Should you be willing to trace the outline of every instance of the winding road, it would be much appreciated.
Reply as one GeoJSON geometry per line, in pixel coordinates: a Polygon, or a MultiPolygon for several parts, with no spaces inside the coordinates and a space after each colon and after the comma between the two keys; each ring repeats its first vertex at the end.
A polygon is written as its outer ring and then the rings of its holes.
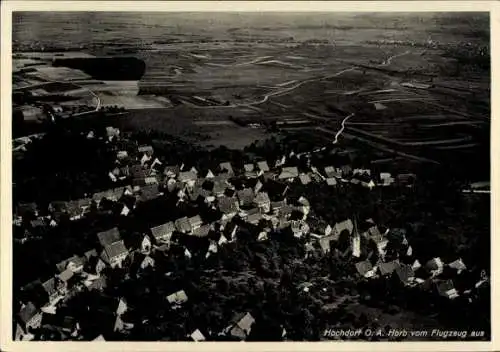
{"type": "Polygon", "coordinates": [[[409,54],[411,52],[408,50],[402,53],[391,56],[388,58],[380,65],[378,66],[385,66],[389,65],[394,58],[395,58],[409,54]]]}
{"type": "MultiPolygon", "coordinates": [[[[43,88],[45,85],[53,83],[67,84],[69,83],[73,85],[78,89],[74,90],[80,89],[84,90],[90,93],[96,101],[96,105],[95,112],[99,111],[101,107],[101,101],[97,94],[93,91],[87,87],[79,85],[77,81],[51,81],[49,82],[37,83],[17,89],[13,89],[16,90],[21,90],[19,91],[34,89],[39,88],[43,88]]],[[[87,113],[89,112],[85,112],[85,114],[87,113]]]]}
{"type": "Polygon", "coordinates": [[[336,144],[338,141],[339,136],[342,134],[345,128],[345,124],[347,121],[349,119],[355,115],[356,114],[352,113],[351,114],[344,118],[341,123],[341,127],[337,133],[335,135],[334,140],[332,143],[332,144],[336,144]]]}

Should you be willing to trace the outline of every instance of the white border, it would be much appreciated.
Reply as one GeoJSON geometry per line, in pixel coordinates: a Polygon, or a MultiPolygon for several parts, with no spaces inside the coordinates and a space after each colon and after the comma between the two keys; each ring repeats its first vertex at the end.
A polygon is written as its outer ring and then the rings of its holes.
{"type": "MultiPolygon", "coordinates": [[[[320,351],[356,351],[363,350],[386,351],[390,350],[405,351],[437,350],[442,351],[488,351],[499,350],[497,334],[500,314],[499,307],[494,298],[498,297],[497,276],[493,268],[497,268],[498,241],[495,235],[498,216],[496,189],[500,170],[494,161],[499,147],[495,137],[497,129],[496,118],[500,103],[492,97],[500,97],[499,85],[493,78],[499,76],[500,45],[493,40],[500,30],[499,3],[492,1],[351,1],[347,2],[285,1],[281,2],[255,1],[228,2],[218,1],[195,1],[181,2],[139,1],[9,1],[1,1],[1,117],[2,125],[0,130],[1,160],[0,173],[1,193],[0,214],[1,218],[0,255],[0,286],[1,290],[0,321],[0,350],[11,351],[17,350],[28,351],[54,350],[75,351],[89,348],[103,351],[126,350],[151,351],[161,351],[167,349],[177,351],[211,350],[216,351],[246,350],[293,351],[301,350],[320,351]],[[294,342],[270,343],[195,343],[93,342],[11,342],[12,293],[11,288],[12,283],[11,256],[12,245],[11,162],[11,72],[12,68],[11,55],[11,39],[12,11],[123,11],[152,12],[162,11],[181,12],[256,12],[260,11],[273,12],[385,12],[423,12],[490,11],[491,30],[492,84],[491,88],[492,116],[491,142],[492,168],[492,226],[491,230],[492,286],[492,342],[400,342],[396,343],[380,342],[375,343],[359,342],[325,342],[303,343],[294,342]]],[[[28,258],[26,265],[30,265],[28,258]]]]}

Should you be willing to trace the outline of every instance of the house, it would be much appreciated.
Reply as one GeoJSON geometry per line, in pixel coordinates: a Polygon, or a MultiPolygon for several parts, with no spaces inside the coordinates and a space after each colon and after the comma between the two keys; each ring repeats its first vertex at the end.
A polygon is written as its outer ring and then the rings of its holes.
{"type": "Polygon", "coordinates": [[[180,290],[176,292],[171,294],[166,297],[168,302],[172,305],[175,306],[179,306],[187,302],[188,300],[188,298],[184,290],[180,290]]]}
{"type": "Polygon", "coordinates": [[[145,146],[139,146],[138,148],[138,152],[142,154],[145,154],[149,156],[153,155],[153,153],[154,151],[152,146],[148,145],[143,145],[145,146]]]}
{"type": "Polygon", "coordinates": [[[269,213],[271,204],[269,196],[267,192],[260,192],[258,193],[257,193],[254,200],[254,204],[265,213],[269,213]]]}
{"type": "Polygon", "coordinates": [[[154,176],[146,176],[148,177],[140,178],[135,178],[133,181],[133,185],[136,186],[145,186],[149,185],[158,184],[158,179],[154,176]]]}
{"type": "Polygon", "coordinates": [[[313,232],[321,236],[328,236],[332,234],[333,229],[327,222],[313,218],[309,218],[308,221],[310,227],[313,232]]]}
{"type": "Polygon", "coordinates": [[[114,326],[114,331],[123,332],[130,330],[134,328],[134,324],[132,323],[126,322],[124,321],[122,316],[120,315],[116,315],[116,318],[114,326]]]}
{"type": "Polygon", "coordinates": [[[371,171],[370,169],[354,168],[352,172],[353,176],[358,175],[364,175],[371,176],[371,171]]]}
{"type": "Polygon", "coordinates": [[[177,181],[173,178],[169,178],[167,181],[167,188],[168,192],[172,192],[183,187],[183,185],[182,183],[177,181]]]}
{"type": "Polygon", "coordinates": [[[296,167],[284,167],[278,177],[278,179],[283,180],[292,180],[297,177],[299,176],[298,168],[296,167]]]}
{"type": "Polygon", "coordinates": [[[172,235],[175,230],[175,226],[174,222],[171,221],[164,224],[154,227],[150,229],[152,235],[158,243],[159,242],[170,242],[170,239],[172,235]]]}
{"type": "Polygon", "coordinates": [[[218,247],[216,242],[212,240],[210,240],[209,246],[207,252],[205,256],[205,258],[209,258],[212,253],[214,253],[214,254],[218,252],[218,247]]]}
{"type": "Polygon", "coordinates": [[[201,226],[203,222],[200,216],[199,215],[195,215],[195,216],[188,218],[189,223],[190,227],[191,232],[192,231],[200,227],[201,226]]]}
{"type": "Polygon", "coordinates": [[[70,337],[77,337],[80,331],[80,327],[79,323],[76,318],[72,316],[61,314],[56,315],[43,315],[42,326],[51,330],[52,331],[57,331],[62,336],[64,340],[68,339],[70,337]]]}
{"type": "Polygon", "coordinates": [[[41,229],[46,227],[47,226],[46,222],[44,218],[38,218],[36,219],[32,220],[31,219],[30,224],[33,229],[41,229]]]}
{"type": "Polygon", "coordinates": [[[49,305],[52,305],[57,299],[59,295],[57,288],[56,281],[54,277],[42,283],[42,286],[45,292],[47,293],[49,301],[49,305]]]}
{"type": "Polygon", "coordinates": [[[412,265],[412,269],[415,271],[421,268],[422,266],[420,262],[419,262],[417,258],[412,265]]]}
{"type": "Polygon", "coordinates": [[[371,180],[367,181],[361,181],[361,184],[362,186],[371,190],[372,189],[376,186],[374,182],[372,181],[374,180],[371,180]]]}
{"type": "Polygon", "coordinates": [[[284,165],[286,162],[286,155],[284,155],[280,158],[276,159],[275,166],[277,168],[284,165]]]}
{"type": "Polygon", "coordinates": [[[224,193],[228,186],[228,185],[225,180],[220,180],[216,178],[214,178],[213,183],[212,193],[216,196],[222,196],[224,193]]]}
{"type": "Polygon", "coordinates": [[[120,171],[119,175],[122,175],[118,178],[123,179],[124,179],[130,176],[130,170],[128,165],[124,165],[126,166],[122,166],[118,169],[120,169],[120,171]]]}
{"type": "Polygon", "coordinates": [[[352,256],[358,258],[361,256],[361,238],[359,234],[357,232],[352,238],[351,244],[352,256]]]}
{"type": "Polygon", "coordinates": [[[262,182],[259,180],[258,180],[255,185],[253,189],[254,193],[258,193],[263,187],[264,186],[262,182]]]}
{"type": "Polygon", "coordinates": [[[159,168],[162,164],[162,162],[157,158],[155,158],[151,164],[150,166],[151,172],[157,173],[158,171],[159,173],[159,168]]]}
{"type": "Polygon", "coordinates": [[[193,183],[195,182],[197,178],[197,174],[194,172],[190,170],[191,171],[184,171],[179,173],[178,180],[184,183],[193,183]]]}
{"type": "Polygon", "coordinates": [[[352,168],[351,165],[347,164],[342,166],[341,165],[340,169],[342,173],[342,176],[346,176],[350,174],[352,172],[352,168]]]}
{"type": "Polygon", "coordinates": [[[299,238],[308,233],[310,229],[306,222],[302,220],[292,220],[291,223],[291,229],[294,235],[294,237],[299,238]]]}
{"type": "Polygon", "coordinates": [[[215,176],[213,172],[209,169],[208,170],[204,178],[207,179],[213,179],[215,176]]]}
{"type": "Polygon", "coordinates": [[[409,285],[413,283],[415,279],[415,273],[413,267],[410,265],[403,264],[396,267],[395,271],[397,276],[401,282],[405,285],[409,285]]]}
{"type": "Polygon", "coordinates": [[[285,206],[286,206],[286,200],[280,200],[282,201],[271,202],[271,209],[273,210],[273,214],[276,215],[278,214],[281,209],[285,206]]]}
{"type": "Polygon", "coordinates": [[[71,270],[67,269],[57,275],[60,284],[58,288],[59,289],[61,293],[66,294],[72,282],[71,280],[74,276],[74,274],[71,270]]]}
{"type": "Polygon", "coordinates": [[[16,323],[14,329],[14,341],[29,341],[34,339],[34,335],[30,334],[25,334],[25,333],[23,329],[19,323],[16,323]]]}
{"type": "Polygon", "coordinates": [[[143,178],[149,176],[149,174],[150,170],[145,168],[142,164],[134,164],[130,166],[129,167],[129,175],[133,178],[143,178]]]}
{"type": "Polygon", "coordinates": [[[66,207],[66,212],[68,215],[70,220],[72,221],[81,219],[83,215],[83,210],[79,205],[78,203],[74,202],[67,202],[66,207]]]}
{"type": "Polygon", "coordinates": [[[206,224],[199,227],[197,227],[192,231],[192,235],[198,237],[205,237],[209,234],[211,227],[209,224],[206,224]]]}
{"type": "Polygon", "coordinates": [[[127,158],[128,158],[128,152],[126,150],[122,150],[117,152],[117,159],[119,160],[123,160],[127,158]]]}
{"type": "Polygon", "coordinates": [[[238,200],[235,198],[225,196],[221,196],[223,197],[218,198],[218,207],[221,212],[227,216],[225,217],[230,217],[234,216],[238,212],[239,208],[238,200]]]}
{"type": "Polygon", "coordinates": [[[226,173],[231,176],[235,174],[234,173],[232,166],[230,162],[222,162],[224,163],[220,163],[219,166],[220,171],[226,173]]]}
{"type": "Polygon", "coordinates": [[[146,202],[150,200],[156,199],[160,194],[159,189],[159,185],[157,184],[150,184],[142,187],[141,188],[137,200],[140,202],[146,202]]]}
{"type": "Polygon", "coordinates": [[[326,181],[327,185],[330,186],[336,186],[337,184],[337,180],[335,178],[331,177],[332,178],[327,178],[326,181]]]}
{"type": "Polygon", "coordinates": [[[439,274],[442,273],[443,269],[444,269],[444,265],[442,261],[439,257],[435,257],[427,262],[425,266],[426,269],[434,275],[434,276],[439,274]]]}
{"type": "Polygon", "coordinates": [[[53,315],[57,314],[57,307],[54,305],[50,305],[50,302],[49,304],[42,307],[40,309],[42,313],[47,314],[53,315]]]}
{"type": "MultiPolygon", "coordinates": [[[[331,242],[337,240],[337,236],[333,234],[326,236],[320,236],[319,238],[315,238],[318,242],[323,253],[326,254],[330,252],[331,250],[331,242]]],[[[311,235],[313,238],[315,237],[311,235]]]]}
{"type": "Polygon", "coordinates": [[[299,175],[299,179],[301,183],[301,184],[306,185],[312,182],[311,176],[308,174],[301,174],[299,175]]]}
{"type": "Polygon", "coordinates": [[[450,268],[456,270],[458,274],[467,269],[461,258],[458,259],[446,265],[450,268]]]}
{"type": "Polygon", "coordinates": [[[459,295],[456,289],[455,288],[452,280],[445,280],[437,283],[436,284],[436,288],[439,295],[447,298],[452,299],[457,298],[459,295]]]}
{"type": "Polygon", "coordinates": [[[260,220],[263,218],[261,213],[256,209],[254,209],[258,211],[252,211],[246,218],[246,222],[256,225],[259,224],[260,220]]]}
{"type": "Polygon", "coordinates": [[[396,268],[400,266],[400,264],[398,260],[392,260],[394,261],[380,263],[378,266],[379,271],[382,276],[387,276],[392,275],[392,274],[396,269],[396,268]]]}
{"type": "Polygon", "coordinates": [[[336,168],[332,166],[328,166],[324,168],[324,172],[327,178],[341,178],[342,176],[342,170],[336,168]]]}
{"type": "Polygon", "coordinates": [[[74,273],[81,273],[85,264],[85,257],[76,256],[70,257],[67,262],[67,266],[66,267],[74,273]]]}
{"type": "Polygon", "coordinates": [[[100,232],[97,235],[99,242],[102,247],[104,247],[120,240],[121,240],[121,237],[119,231],[117,227],[115,227],[111,229],[106,231],[100,232]]]}
{"type": "Polygon", "coordinates": [[[241,340],[245,340],[251,332],[252,326],[256,321],[250,313],[244,313],[242,314],[237,314],[232,320],[230,325],[224,329],[223,333],[228,334],[232,336],[241,340]]]}
{"type": "Polygon", "coordinates": [[[95,280],[90,281],[92,282],[87,282],[86,280],[85,284],[91,292],[93,290],[99,291],[103,291],[107,286],[107,280],[105,276],[100,276],[95,280]],[[88,287],[87,285],[88,283],[88,287]]]}
{"type": "Polygon", "coordinates": [[[89,257],[85,266],[84,271],[89,274],[99,276],[106,266],[106,264],[99,256],[98,258],[97,253],[94,249],[97,255],[89,257]]]}
{"type": "Polygon", "coordinates": [[[174,178],[178,176],[180,171],[180,170],[179,166],[175,165],[169,165],[164,168],[164,176],[166,176],[168,178],[174,178]]]}
{"type": "Polygon", "coordinates": [[[178,219],[174,222],[176,228],[178,232],[185,233],[187,233],[191,231],[191,226],[188,218],[187,217],[183,217],[178,219]]]}
{"type": "Polygon", "coordinates": [[[190,336],[192,340],[196,342],[205,341],[206,339],[204,335],[203,335],[199,329],[196,329],[190,336]]]}
{"type": "Polygon", "coordinates": [[[106,136],[110,142],[113,138],[118,138],[120,134],[120,130],[117,128],[111,127],[113,126],[110,126],[106,127],[106,136]]]}
{"type": "Polygon", "coordinates": [[[265,172],[271,171],[270,170],[267,161],[258,161],[257,163],[257,167],[260,171],[265,172]]]}
{"type": "Polygon", "coordinates": [[[338,237],[343,231],[347,231],[350,234],[352,234],[354,227],[354,225],[351,219],[348,219],[341,222],[336,223],[334,227],[333,228],[333,233],[337,235],[338,237]]]}
{"type": "Polygon", "coordinates": [[[128,216],[129,212],[130,214],[130,210],[124,203],[121,209],[120,214],[120,215],[124,216],[128,216]]]}
{"type": "Polygon", "coordinates": [[[263,232],[260,232],[258,236],[257,241],[261,241],[260,242],[268,240],[268,236],[266,232],[265,231],[261,231],[263,232]]]}
{"type": "Polygon", "coordinates": [[[224,236],[231,242],[235,241],[236,239],[236,235],[239,227],[238,226],[238,225],[233,222],[230,222],[225,226],[223,230],[224,232],[224,236]]]}
{"type": "Polygon", "coordinates": [[[250,163],[246,164],[244,164],[244,169],[245,173],[249,172],[253,172],[254,170],[254,165],[250,163]]]}
{"type": "Polygon", "coordinates": [[[358,261],[355,265],[357,272],[362,276],[367,278],[372,276],[373,272],[372,270],[373,268],[371,263],[367,260],[359,262],[358,261]]]}
{"type": "Polygon", "coordinates": [[[26,334],[32,329],[36,329],[40,327],[42,319],[42,313],[32,302],[28,302],[27,304],[22,307],[18,315],[19,321],[20,319],[20,324],[26,334]]]}
{"type": "Polygon", "coordinates": [[[395,180],[390,173],[384,172],[382,173],[380,173],[380,178],[382,187],[383,186],[389,186],[393,184],[395,180]]]}
{"type": "Polygon", "coordinates": [[[123,260],[127,257],[129,253],[124,244],[123,240],[121,240],[105,246],[101,256],[104,262],[108,263],[112,268],[118,267],[122,267],[123,260]]]}
{"type": "Polygon", "coordinates": [[[373,224],[370,225],[373,225],[369,227],[365,235],[366,235],[367,238],[371,239],[376,243],[378,243],[385,239],[385,237],[384,235],[380,233],[380,230],[377,225],[373,224]]]}
{"type": "Polygon", "coordinates": [[[30,215],[38,216],[38,207],[36,203],[21,203],[16,206],[16,214],[21,217],[24,217],[29,214],[30,215]]]}
{"type": "Polygon", "coordinates": [[[111,189],[104,191],[95,193],[92,197],[92,199],[98,206],[102,200],[103,199],[107,199],[111,201],[117,201],[122,197],[123,193],[123,189],[119,188],[114,188],[116,189],[111,189]]]}
{"type": "Polygon", "coordinates": [[[220,236],[217,243],[219,247],[220,246],[223,245],[227,243],[228,243],[228,241],[226,237],[225,238],[224,234],[220,233],[220,236]]]}
{"type": "Polygon", "coordinates": [[[198,201],[200,199],[204,201],[206,201],[206,198],[209,194],[210,193],[205,190],[204,190],[198,186],[195,186],[191,188],[193,189],[188,189],[188,196],[191,201],[194,202],[198,201]],[[206,191],[204,192],[202,194],[202,191],[206,191]]]}
{"type": "Polygon", "coordinates": [[[253,190],[250,188],[244,188],[244,189],[237,192],[237,198],[238,196],[240,206],[248,206],[252,204],[254,200],[255,196],[253,190]]]}
{"type": "Polygon", "coordinates": [[[146,255],[143,259],[140,264],[140,268],[143,269],[145,269],[149,267],[153,267],[154,269],[155,263],[155,262],[153,258],[148,255],[146,255]]]}
{"type": "Polygon", "coordinates": [[[69,269],[73,272],[76,273],[81,272],[85,263],[85,257],[82,257],[74,256],[59,262],[56,266],[56,267],[59,272],[63,272],[64,270],[69,269]]]}
{"type": "Polygon", "coordinates": [[[305,197],[301,196],[298,200],[297,203],[300,204],[300,209],[304,215],[303,217],[305,221],[305,219],[309,213],[310,211],[310,203],[305,197]]]}
{"type": "Polygon", "coordinates": [[[140,249],[141,253],[145,254],[149,254],[150,253],[152,244],[149,236],[147,235],[146,234],[143,238],[143,239],[141,242],[140,249]]]}

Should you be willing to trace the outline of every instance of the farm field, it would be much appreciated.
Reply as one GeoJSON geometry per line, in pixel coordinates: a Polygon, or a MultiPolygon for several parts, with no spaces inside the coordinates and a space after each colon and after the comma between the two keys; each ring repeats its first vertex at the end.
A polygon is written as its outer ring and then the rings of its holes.
{"type": "MultiPolygon", "coordinates": [[[[102,106],[117,106],[132,110],[125,119],[129,128],[156,129],[181,134],[194,141],[199,137],[202,143],[237,145],[266,137],[266,131],[249,127],[267,126],[275,122],[285,129],[297,129],[287,125],[287,121],[311,121],[303,126],[318,134],[317,126],[329,132],[318,138],[318,144],[325,142],[324,135],[334,136],[346,116],[354,114],[345,124],[346,131],[366,146],[379,146],[378,151],[397,149],[416,157],[434,154],[444,163],[451,154],[467,155],[490,143],[486,132],[489,127],[489,75],[454,54],[453,48],[465,43],[469,45],[484,45],[485,37],[470,31],[464,21],[459,25],[447,19],[432,16],[420,18],[401,13],[403,22],[386,23],[384,15],[371,17],[369,26],[364,24],[364,16],[334,16],[318,14],[304,22],[299,15],[265,22],[266,15],[234,25],[234,18],[230,15],[222,17],[214,27],[204,16],[193,14],[178,26],[165,25],[161,17],[152,16],[139,19],[150,24],[147,31],[132,17],[103,30],[96,25],[93,45],[79,42],[79,34],[68,29],[65,40],[85,47],[81,54],[71,49],[63,53],[21,52],[14,55],[18,68],[32,71],[15,76],[16,85],[25,85],[35,81],[73,81],[81,88],[77,90],[63,89],[67,94],[84,95],[85,90],[91,91],[102,106]],[[139,81],[97,81],[81,75],[81,71],[49,67],[53,57],[85,57],[104,56],[133,56],[143,61],[146,69],[139,81]],[[134,28],[134,33],[123,40],[126,28],[134,28]]],[[[52,38],[50,28],[41,43],[52,38]]],[[[21,31],[16,37],[21,42],[26,33],[21,31]]],[[[172,14],[174,21],[178,21],[182,14],[172,14]]],[[[339,144],[352,143],[340,137],[339,144]]]]}

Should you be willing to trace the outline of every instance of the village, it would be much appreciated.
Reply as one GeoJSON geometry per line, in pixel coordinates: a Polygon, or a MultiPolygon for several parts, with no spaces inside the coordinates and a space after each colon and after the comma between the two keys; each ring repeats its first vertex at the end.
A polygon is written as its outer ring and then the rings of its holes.
{"type": "MultiPolygon", "coordinates": [[[[136,277],[147,271],[163,272],[166,276],[173,274],[160,264],[176,250],[188,261],[209,261],[221,254],[224,248],[243,240],[269,244],[277,236],[289,236],[303,249],[303,260],[334,255],[352,266],[359,282],[373,282],[395,280],[404,289],[419,289],[423,292],[431,292],[448,300],[460,299],[472,303],[490,282],[485,270],[471,280],[466,278],[469,266],[459,257],[446,261],[439,257],[424,261],[413,249],[404,229],[388,227],[354,213],[330,223],[311,210],[314,204],[304,195],[297,195],[294,189],[321,185],[335,189],[361,188],[369,192],[378,188],[413,188],[419,175],[409,174],[376,173],[367,168],[353,168],[350,164],[336,165],[314,165],[309,155],[299,155],[306,160],[298,167],[288,161],[298,157],[293,151],[274,162],[260,158],[246,164],[240,169],[225,160],[219,160],[216,168],[200,170],[179,160],[175,163],[166,163],[163,155],[157,155],[152,145],[134,143],[122,137],[119,129],[107,126],[104,138],[116,153],[115,163],[109,166],[109,179],[116,187],[90,194],[85,198],[69,201],[52,201],[45,210],[35,203],[15,205],[14,227],[24,233],[23,237],[14,239],[22,246],[41,234],[43,228],[57,228],[61,221],[78,222],[96,210],[129,219],[145,204],[164,197],[175,209],[162,209],[163,219],[156,217],[153,226],[134,233],[133,239],[125,239],[122,229],[116,224],[94,234],[95,246],[87,248],[84,253],[67,253],[68,257],[56,265],[52,276],[40,278],[22,288],[22,299],[15,305],[13,331],[16,340],[40,340],[40,330],[49,328],[63,340],[83,340],[79,321],[59,309],[84,291],[104,292],[114,271],[123,270],[127,277],[136,277]]],[[[199,341],[223,339],[246,341],[256,320],[249,311],[239,311],[221,332],[202,327],[194,329],[186,336],[186,340],[199,341]]],[[[116,308],[110,322],[112,331],[125,334],[135,326],[126,319],[130,303],[123,297],[106,296],[107,305],[116,308]]],[[[173,311],[181,311],[191,297],[180,287],[164,297],[173,311]]],[[[308,292],[313,284],[307,282],[297,285],[302,292],[308,292]]],[[[86,139],[100,138],[92,131],[88,131],[86,139]]],[[[103,334],[96,334],[95,341],[107,340],[103,334]]],[[[283,326],[282,339],[287,340],[287,331],[283,326]]]]}

